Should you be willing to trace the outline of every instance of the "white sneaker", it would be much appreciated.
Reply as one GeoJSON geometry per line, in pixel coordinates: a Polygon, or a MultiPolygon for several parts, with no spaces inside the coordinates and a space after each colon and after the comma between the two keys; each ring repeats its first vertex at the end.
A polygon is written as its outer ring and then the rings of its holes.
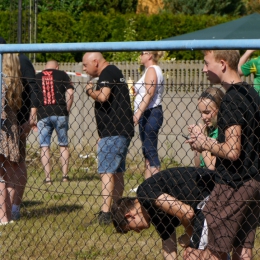
{"type": "Polygon", "coordinates": [[[6,225],[14,223],[14,222],[15,221],[11,220],[7,222],[0,222],[0,226],[6,225]]]}
{"type": "Polygon", "coordinates": [[[138,187],[131,189],[130,188],[130,192],[137,192],[137,190],[139,186],[138,187]]]}

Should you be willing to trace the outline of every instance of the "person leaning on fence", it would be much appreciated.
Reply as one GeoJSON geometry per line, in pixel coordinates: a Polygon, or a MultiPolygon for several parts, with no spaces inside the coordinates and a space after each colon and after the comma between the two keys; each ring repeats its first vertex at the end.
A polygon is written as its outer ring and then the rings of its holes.
{"type": "MultiPolygon", "coordinates": [[[[227,253],[233,250],[233,259],[251,259],[259,213],[259,207],[258,203],[259,197],[260,180],[259,173],[259,154],[260,146],[259,142],[260,130],[259,124],[260,118],[259,110],[260,100],[259,96],[253,87],[244,82],[241,82],[238,72],[239,52],[235,50],[208,50],[204,52],[205,65],[203,70],[211,84],[221,84],[226,91],[219,108],[217,125],[219,133],[217,140],[208,137],[202,132],[200,127],[193,125],[189,125],[190,139],[185,142],[190,144],[192,149],[201,152],[207,150],[216,156],[216,171],[214,171],[214,178],[215,186],[210,195],[204,202],[202,207],[202,211],[204,219],[194,218],[194,231],[190,241],[190,247],[186,248],[185,259],[226,259],[227,253]],[[199,240],[193,240],[196,234],[195,230],[202,230],[205,236],[204,244],[199,240]]],[[[196,171],[198,168],[190,168],[190,171],[196,171]]],[[[202,169],[206,172],[208,169],[202,169]]]]}
{"type": "Polygon", "coordinates": [[[1,208],[0,213],[0,225],[5,225],[12,222],[11,217],[12,199],[11,192],[13,189],[13,185],[12,181],[14,172],[10,166],[13,163],[18,163],[20,159],[19,140],[19,129],[17,121],[17,111],[22,107],[22,83],[20,79],[21,74],[20,69],[20,62],[17,54],[4,53],[3,56],[3,66],[2,89],[1,112],[0,153],[0,161],[1,165],[0,170],[0,204],[1,208]]]}
{"type": "Polygon", "coordinates": [[[50,153],[50,145],[52,132],[55,128],[58,138],[58,143],[60,147],[60,157],[62,168],[62,182],[68,182],[69,180],[68,172],[69,166],[68,130],[69,115],[73,101],[74,89],[72,82],[66,72],[59,70],[58,61],[52,60],[47,62],[44,70],[36,75],[36,83],[40,86],[36,101],[33,103],[37,105],[31,110],[33,111],[32,116],[33,124],[36,124],[36,112],[38,121],[37,125],[39,134],[39,138],[41,150],[41,160],[44,168],[45,176],[44,182],[49,185],[52,184],[51,176],[50,153]]]}
{"type": "Polygon", "coordinates": [[[98,171],[101,177],[102,189],[101,193],[103,200],[102,206],[98,216],[98,220],[100,224],[107,224],[111,223],[111,215],[110,210],[112,202],[112,197],[115,201],[122,196],[124,188],[124,180],[123,173],[125,170],[125,163],[127,151],[132,137],[134,136],[133,114],[132,112],[128,87],[121,71],[115,66],[109,64],[99,52],[90,52],[83,55],[83,70],[92,77],[99,77],[96,88],[96,90],[90,81],[86,87],[86,94],[95,100],[95,114],[99,139],[98,144],[98,171]]]}
{"type": "Polygon", "coordinates": [[[145,72],[141,78],[134,85],[136,95],[134,102],[135,111],[134,114],[134,123],[139,125],[140,138],[142,142],[142,149],[145,160],[145,179],[160,171],[160,162],[157,149],[158,141],[158,134],[163,122],[162,100],[162,96],[164,89],[164,79],[162,71],[158,64],[159,59],[163,56],[163,51],[143,51],[140,55],[141,62],[146,68],[145,72]]]}
{"type": "Polygon", "coordinates": [[[144,181],[138,188],[137,193],[137,198],[129,197],[122,198],[113,204],[111,212],[114,226],[119,233],[126,233],[132,230],[139,233],[141,230],[149,228],[150,224],[154,225],[158,233],[162,240],[163,255],[166,260],[177,259],[177,245],[175,228],[181,224],[185,227],[187,233],[193,233],[192,222],[198,203],[208,196],[214,186],[212,172],[209,171],[204,173],[203,169],[198,167],[196,171],[189,171],[188,168],[172,168],[157,173],[144,181]]]}
{"type": "Polygon", "coordinates": [[[260,93],[260,56],[256,58],[252,58],[251,60],[248,60],[255,50],[247,50],[241,57],[238,66],[238,71],[241,77],[242,75],[246,76],[249,76],[251,73],[254,74],[254,87],[258,93],[259,95],[260,93]]]}

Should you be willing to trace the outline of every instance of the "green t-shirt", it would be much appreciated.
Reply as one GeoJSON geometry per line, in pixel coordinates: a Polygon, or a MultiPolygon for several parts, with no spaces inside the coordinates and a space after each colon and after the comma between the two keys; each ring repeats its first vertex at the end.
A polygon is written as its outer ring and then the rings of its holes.
{"type": "Polygon", "coordinates": [[[246,76],[250,75],[252,72],[254,75],[254,87],[258,93],[259,95],[260,93],[260,57],[256,57],[258,58],[254,58],[242,65],[241,68],[242,73],[246,76]]]}
{"type": "MultiPolygon", "coordinates": [[[[214,130],[214,128],[210,131],[209,132],[208,136],[212,138],[217,139],[218,135],[218,128],[215,128],[214,130]]],[[[200,167],[206,167],[204,160],[202,155],[200,155],[200,167]]]]}

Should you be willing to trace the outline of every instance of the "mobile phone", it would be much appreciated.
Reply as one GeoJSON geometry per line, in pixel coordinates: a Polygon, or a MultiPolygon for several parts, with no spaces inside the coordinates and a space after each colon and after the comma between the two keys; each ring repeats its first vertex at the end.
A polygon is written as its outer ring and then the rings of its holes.
{"type": "Polygon", "coordinates": [[[190,137],[183,134],[182,135],[186,140],[190,139],[190,137]]]}

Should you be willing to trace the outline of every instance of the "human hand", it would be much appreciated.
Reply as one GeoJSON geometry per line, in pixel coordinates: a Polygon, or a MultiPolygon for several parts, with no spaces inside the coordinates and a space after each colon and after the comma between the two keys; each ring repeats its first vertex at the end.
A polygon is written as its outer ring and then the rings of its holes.
{"type": "MultiPolygon", "coordinates": [[[[28,121],[26,122],[20,126],[20,137],[23,138],[25,137],[26,138],[29,134],[31,130],[31,126],[32,128],[30,121],[28,121]]],[[[37,124],[32,125],[34,126],[37,124]]]]}
{"type": "Polygon", "coordinates": [[[88,92],[92,92],[88,90],[93,90],[94,86],[94,85],[91,81],[87,83],[86,88],[86,93],[89,97],[90,93],[88,92]]]}
{"type": "Polygon", "coordinates": [[[206,126],[205,124],[204,126],[200,124],[198,125],[193,125],[195,124],[188,126],[188,130],[190,134],[190,138],[185,142],[190,144],[192,150],[197,150],[195,151],[201,152],[205,150],[204,147],[207,138],[205,134],[204,134],[206,126]]]}
{"type": "Polygon", "coordinates": [[[201,133],[205,134],[207,125],[206,124],[202,125],[200,122],[198,125],[193,124],[188,126],[188,130],[191,135],[192,133],[192,131],[199,133],[201,133]]]}
{"type": "Polygon", "coordinates": [[[178,238],[178,241],[181,247],[185,248],[189,246],[190,242],[190,236],[186,233],[182,235],[178,238]]]}

